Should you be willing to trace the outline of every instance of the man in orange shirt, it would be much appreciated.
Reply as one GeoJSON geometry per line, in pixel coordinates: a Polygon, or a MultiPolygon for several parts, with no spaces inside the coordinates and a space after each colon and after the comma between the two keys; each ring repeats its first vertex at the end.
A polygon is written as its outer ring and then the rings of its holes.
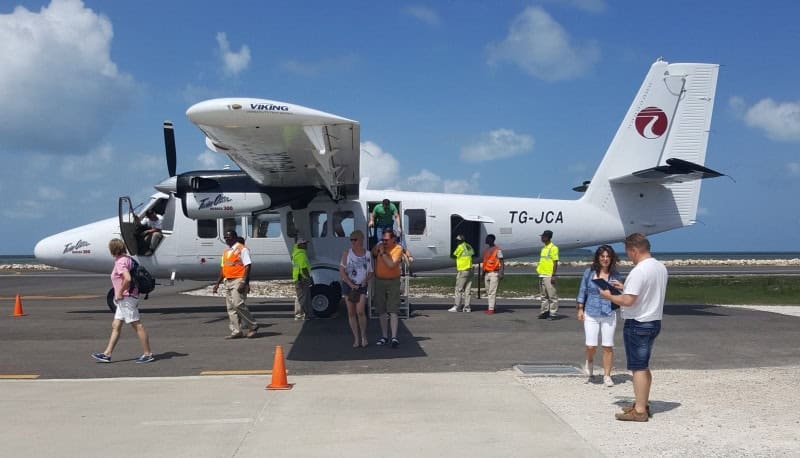
{"type": "Polygon", "coordinates": [[[486,311],[487,314],[494,314],[496,299],[496,294],[500,280],[503,276],[504,272],[504,264],[502,251],[499,246],[495,245],[496,238],[494,234],[487,234],[485,242],[488,247],[485,250],[483,256],[483,267],[485,274],[485,283],[488,301],[488,308],[486,311]]]}
{"type": "Polygon", "coordinates": [[[217,293],[221,282],[223,284],[223,288],[226,299],[226,306],[230,322],[229,326],[232,333],[225,339],[235,339],[243,337],[251,338],[255,337],[259,326],[245,303],[249,289],[249,281],[251,262],[249,251],[244,244],[238,241],[238,237],[235,231],[229,230],[225,232],[224,238],[228,248],[224,250],[221,260],[220,275],[213,289],[213,293],[217,293]]]}
{"type": "Polygon", "coordinates": [[[397,242],[397,237],[392,229],[384,229],[381,241],[372,249],[372,254],[375,258],[375,275],[374,302],[379,318],[382,336],[375,344],[379,346],[383,346],[390,342],[393,349],[399,346],[397,335],[399,321],[401,260],[403,249],[397,242]],[[388,340],[389,323],[391,327],[391,341],[388,340]]]}

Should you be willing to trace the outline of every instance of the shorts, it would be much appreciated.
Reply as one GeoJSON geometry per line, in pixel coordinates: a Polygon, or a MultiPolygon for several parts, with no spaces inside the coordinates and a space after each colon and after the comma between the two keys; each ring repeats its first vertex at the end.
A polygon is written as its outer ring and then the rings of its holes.
{"type": "Polygon", "coordinates": [[[657,320],[648,322],[641,322],[631,319],[625,319],[623,334],[627,361],[627,368],[632,371],[645,370],[649,368],[649,362],[654,342],[660,332],[661,326],[661,320],[657,320]]]}
{"type": "MultiPolygon", "coordinates": [[[[341,283],[342,291],[342,296],[345,297],[349,294],[352,289],[347,283],[343,282],[341,283]]],[[[365,295],[367,294],[367,287],[365,286],[363,287],[356,288],[356,289],[360,294],[365,295]]]]}
{"type": "Polygon", "coordinates": [[[140,320],[140,316],[138,308],[138,298],[130,296],[126,296],[120,301],[113,301],[117,308],[113,319],[123,321],[129,324],[140,320]]]}
{"type": "Polygon", "coordinates": [[[378,315],[382,315],[388,313],[392,313],[396,314],[399,312],[400,300],[400,278],[388,279],[383,279],[375,278],[373,302],[378,315]]]}
{"type": "Polygon", "coordinates": [[[616,313],[609,316],[601,315],[597,317],[584,314],[585,341],[586,346],[598,346],[598,333],[602,334],[602,347],[614,347],[614,336],[617,318],[616,313]]]}

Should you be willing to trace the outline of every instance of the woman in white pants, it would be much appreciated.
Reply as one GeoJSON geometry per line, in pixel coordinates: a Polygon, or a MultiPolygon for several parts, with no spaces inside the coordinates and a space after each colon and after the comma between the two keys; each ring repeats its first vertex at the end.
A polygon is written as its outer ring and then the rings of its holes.
{"type": "Polygon", "coordinates": [[[602,298],[599,293],[600,289],[608,289],[608,283],[622,291],[621,277],[616,267],[619,259],[611,246],[603,245],[596,250],[592,266],[585,271],[582,278],[578,295],[576,299],[577,305],[577,319],[584,322],[586,359],[584,365],[584,373],[591,378],[593,374],[593,359],[598,343],[598,334],[602,335],[604,384],[609,387],[614,385],[611,375],[613,360],[614,335],[617,319],[616,306],[609,301],[602,298]]]}

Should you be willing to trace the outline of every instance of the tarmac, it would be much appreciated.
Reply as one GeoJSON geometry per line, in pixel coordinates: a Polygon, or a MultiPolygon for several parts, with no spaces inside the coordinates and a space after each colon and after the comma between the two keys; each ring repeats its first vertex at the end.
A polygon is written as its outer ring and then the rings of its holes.
{"type": "MultiPolygon", "coordinates": [[[[347,457],[536,456],[797,456],[800,395],[795,388],[800,371],[798,317],[745,308],[670,303],[665,310],[665,328],[656,345],[652,402],[654,416],[649,423],[618,423],[612,417],[633,395],[621,345],[617,350],[614,388],[582,376],[525,376],[512,369],[518,363],[561,363],[578,367],[582,356],[582,329],[568,300],[562,304],[563,318],[555,321],[536,320],[536,303],[502,300],[494,317],[480,313],[486,301],[475,301],[472,314],[447,314],[448,300],[418,300],[414,317],[401,323],[401,348],[352,349],[345,319],[293,322],[290,301],[251,300],[252,310],[265,327],[257,339],[224,340],[227,318],[219,299],[176,294],[197,285],[162,287],[142,306],[143,320],[150,334],[158,360],[149,364],[134,364],[139,344],[127,327],[111,364],[93,363],[88,354],[103,349],[112,316],[103,307],[108,276],[45,276],[0,277],[0,376],[17,379],[0,381],[0,454],[7,456],[66,456],[243,457],[258,456],[347,457]],[[267,391],[275,344],[284,347],[291,391],[267,391]],[[25,317],[7,317],[13,303],[8,292],[26,290],[25,317]],[[257,375],[199,375],[234,373],[238,370],[257,375]]],[[[375,337],[377,322],[370,322],[370,338],[375,337]]]]}

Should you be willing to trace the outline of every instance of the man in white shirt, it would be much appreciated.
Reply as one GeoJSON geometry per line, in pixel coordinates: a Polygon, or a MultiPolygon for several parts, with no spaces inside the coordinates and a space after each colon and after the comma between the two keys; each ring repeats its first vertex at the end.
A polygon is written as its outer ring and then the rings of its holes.
{"type": "Polygon", "coordinates": [[[144,229],[141,234],[145,242],[149,247],[143,256],[151,256],[163,237],[162,230],[162,225],[163,217],[157,213],[152,209],[148,209],[145,214],[145,218],[141,221],[141,225],[144,229]]]}
{"type": "Polygon", "coordinates": [[[660,332],[668,275],[666,268],[663,264],[651,256],[649,240],[643,234],[633,233],[625,239],[626,255],[634,262],[635,266],[626,279],[624,286],[616,280],[611,284],[624,292],[619,295],[612,295],[609,290],[600,290],[601,296],[622,307],[622,315],[625,320],[623,336],[625,345],[628,369],[632,371],[635,399],[635,403],[616,415],[616,420],[647,422],[650,414],[648,404],[652,378],[649,362],[654,342],[660,332]]]}

